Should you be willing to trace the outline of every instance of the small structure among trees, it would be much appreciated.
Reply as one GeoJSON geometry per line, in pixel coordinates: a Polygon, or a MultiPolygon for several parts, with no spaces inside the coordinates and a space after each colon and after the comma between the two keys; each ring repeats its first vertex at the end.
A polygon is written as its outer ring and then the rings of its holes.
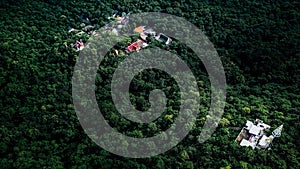
{"type": "Polygon", "coordinates": [[[269,149],[272,142],[275,137],[280,137],[283,127],[283,125],[279,126],[278,128],[274,130],[270,136],[269,135],[268,137],[266,132],[270,129],[270,126],[264,123],[262,120],[256,119],[256,124],[255,124],[252,122],[247,120],[246,125],[246,127],[243,127],[241,131],[237,137],[235,141],[239,142],[239,145],[242,146],[252,147],[253,149],[257,148],[258,149],[269,149]]]}

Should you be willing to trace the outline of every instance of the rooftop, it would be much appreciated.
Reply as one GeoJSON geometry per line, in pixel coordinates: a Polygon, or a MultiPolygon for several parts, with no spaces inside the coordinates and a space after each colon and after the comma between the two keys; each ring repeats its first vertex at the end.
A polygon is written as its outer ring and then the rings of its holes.
{"type": "Polygon", "coordinates": [[[247,120],[245,127],[244,126],[236,139],[237,142],[241,142],[238,144],[241,146],[252,147],[253,149],[257,148],[258,149],[263,149],[268,148],[275,137],[279,137],[281,133],[283,125],[280,126],[272,132],[272,135],[268,136],[266,135],[265,131],[266,131],[271,128],[270,127],[269,125],[258,119],[256,119],[256,123],[258,124],[254,124],[253,122],[247,120]]]}

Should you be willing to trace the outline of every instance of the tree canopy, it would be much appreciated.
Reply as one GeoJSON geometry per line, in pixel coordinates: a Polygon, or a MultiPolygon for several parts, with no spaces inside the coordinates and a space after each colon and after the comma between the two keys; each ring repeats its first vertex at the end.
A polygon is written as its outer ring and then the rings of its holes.
{"type": "MultiPolygon", "coordinates": [[[[1,15],[0,48],[1,73],[0,80],[0,108],[1,112],[0,139],[0,168],[187,168],[191,169],[196,168],[299,168],[300,164],[299,138],[300,84],[300,56],[299,1],[239,1],[235,0],[223,1],[198,1],[190,0],[170,1],[154,0],[150,1],[126,0],[97,1],[93,0],[85,1],[47,0],[43,1],[23,0],[8,1],[2,0],[0,4],[1,15]],[[197,140],[209,109],[210,101],[210,82],[204,67],[194,56],[190,49],[174,39],[170,45],[170,51],[180,56],[193,69],[199,90],[196,94],[201,102],[200,111],[193,129],[183,141],[165,153],[148,158],[136,159],[121,157],[108,152],[95,144],[84,132],[77,118],[72,99],[72,77],[75,64],[79,56],[77,50],[69,46],[81,38],[85,43],[89,37],[72,32],[68,32],[68,26],[79,29],[85,15],[96,28],[103,27],[115,9],[128,13],[153,12],[162,12],[182,17],[194,24],[206,34],[217,50],[225,70],[228,87],[225,112],[216,131],[207,141],[201,144],[197,140]],[[234,128],[241,128],[248,119],[253,120],[257,118],[261,119],[275,128],[284,123],[282,135],[274,140],[272,149],[268,151],[255,150],[240,146],[233,141],[240,131],[234,128]]],[[[178,113],[180,97],[178,86],[167,73],[154,69],[146,70],[134,77],[130,89],[130,98],[133,105],[141,111],[150,106],[148,98],[150,90],[161,89],[165,93],[168,99],[166,111],[155,121],[148,124],[138,124],[124,118],[117,112],[110,95],[110,84],[112,76],[119,63],[125,59],[126,55],[115,56],[110,52],[99,67],[96,83],[96,97],[104,116],[115,129],[129,136],[142,137],[152,136],[170,127],[178,113]]],[[[166,49],[166,45],[154,41],[153,45],[166,49]]],[[[132,39],[128,38],[120,47],[132,39]]]]}

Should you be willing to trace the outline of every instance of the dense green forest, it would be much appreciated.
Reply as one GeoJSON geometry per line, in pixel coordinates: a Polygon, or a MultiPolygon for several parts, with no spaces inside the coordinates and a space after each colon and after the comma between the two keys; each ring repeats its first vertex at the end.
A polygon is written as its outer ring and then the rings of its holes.
{"type": "MultiPolygon", "coordinates": [[[[81,1],[77,0],[18,0],[12,1],[0,0],[0,41],[0,60],[1,64],[0,89],[1,100],[0,105],[1,114],[0,121],[0,168],[186,168],[190,169],[197,168],[262,168],[266,169],[281,168],[300,168],[300,120],[300,70],[300,23],[300,1],[256,1],[245,0],[213,1],[197,1],[191,0],[169,1],[155,0],[149,1],[127,0],[114,0],[110,1],[92,0],[81,1]],[[147,158],[126,158],[109,153],[94,143],[86,134],[80,124],[75,112],[72,97],[72,78],[75,64],[80,54],[69,45],[80,39],[87,43],[88,36],[68,32],[68,27],[80,29],[83,15],[88,16],[89,22],[97,28],[103,27],[115,9],[128,13],[153,12],[163,12],[184,18],[194,24],[206,34],[217,50],[226,73],[227,88],[225,112],[216,131],[207,141],[201,144],[197,140],[209,109],[210,99],[210,83],[203,65],[195,59],[189,49],[175,39],[170,45],[170,50],[180,56],[195,72],[201,102],[200,113],[197,117],[195,127],[177,146],[162,154],[147,158]],[[281,137],[275,139],[270,150],[266,151],[239,146],[234,140],[247,120],[254,120],[258,118],[271,125],[272,130],[283,124],[284,128],[281,137]]],[[[147,137],[167,129],[176,117],[178,108],[179,89],[168,74],[159,70],[150,70],[140,73],[133,81],[130,88],[131,102],[141,111],[150,106],[147,96],[151,90],[158,89],[164,91],[169,100],[167,104],[167,111],[156,121],[147,125],[136,124],[124,119],[117,113],[109,95],[111,78],[118,64],[123,61],[126,55],[115,56],[110,52],[99,67],[96,95],[100,108],[111,125],[125,134],[137,137],[147,137]]],[[[164,45],[155,42],[152,44],[162,48],[168,48],[164,45]]]]}

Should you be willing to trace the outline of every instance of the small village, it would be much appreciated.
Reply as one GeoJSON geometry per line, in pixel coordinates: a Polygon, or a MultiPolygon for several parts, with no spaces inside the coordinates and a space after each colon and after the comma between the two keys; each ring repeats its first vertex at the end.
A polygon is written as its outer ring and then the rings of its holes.
{"type": "MultiPolygon", "coordinates": [[[[140,50],[149,46],[149,42],[147,41],[147,37],[153,36],[157,41],[164,43],[168,46],[172,41],[172,39],[166,35],[162,33],[158,33],[153,30],[152,28],[148,28],[148,26],[142,25],[137,27],[132,31],[135,33],[139,34],[139,38],[122,49],[124,53],[128,54],[134,51],[139,52],[140,50]]],[[[130,13],[126,14],[125,12],[119,12],[118,10],[114,10],[114,11],[113,15],[108,17],[108,21],[112,22],[117,24],[115,25],[108,23],[106,23],[105,28],[106,30],[111,31],[114,35],[119,36],[120,36],[120,30],[127,25],[130,21],[130,13]]],[[[83,23],[80,24],[81,29],[76,29],[69,26],[68,25],[67,29],[69,33],[74,32],[76,36],[82,36],[84,35],[88,37],[94,36],[95,37],[99,36],[99,34],[98,30],[95,30],[95,26],[92,25],[87,16],[83,15],[81,17],[83,23]]],[[[77,53],[78,52],[82,50],[86,47],[88,47],[88,44],[85,44],[82,40],[81,38],[74,43],[70,44],[69,46],[76,49],[77,53]]],[[[118,50],[114,50],[114,55],[119,55],[119,51],[118,50]]],[[[67,47],[66,43],[65,46],[67,47]]]]}

